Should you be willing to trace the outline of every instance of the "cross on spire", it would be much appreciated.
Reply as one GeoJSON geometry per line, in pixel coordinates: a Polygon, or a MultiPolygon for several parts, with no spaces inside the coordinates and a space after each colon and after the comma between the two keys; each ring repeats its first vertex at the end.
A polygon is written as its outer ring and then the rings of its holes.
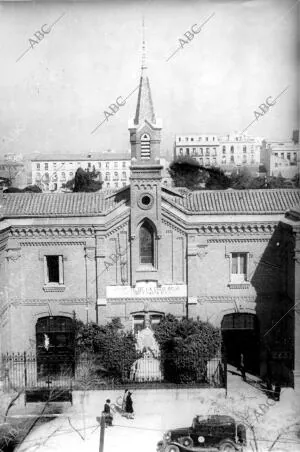
{"type": "Polygon", "coordinates": [[[145,30],[145,24],[144,17],[143,15],[142,22],[142,64],[141,69],[143,73],[143,70],[147,69],[146,58],[146,47],[145,30]]]}

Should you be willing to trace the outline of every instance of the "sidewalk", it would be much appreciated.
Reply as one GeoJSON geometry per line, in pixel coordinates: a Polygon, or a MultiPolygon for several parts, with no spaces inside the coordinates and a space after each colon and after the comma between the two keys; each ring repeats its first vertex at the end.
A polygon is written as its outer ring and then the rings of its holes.
{"type": "MultiPolygon", "coordinates": [[[[114,420],[114,426],[105,429],[105,452],[155,452],[157,442],[162,438],[163,432],[171,428],[191,426],[192,419],[196,414],[205,415],[216,413],[232,415],[232,411],[237,413],[243,410],[252,414],[261,406],[266,403],[266,395],[259,390],[245,382],[230,368],[228,376],[228,395],[225,399],[225,391],[218,389],[164,390],[137,390],[133,392],[133,399],[136,419],[130,420],[116,414],[114,420]]],[[[73,452],[96,452],[99,448],[99,427],[95,418],[100,415],[106,398],[110,398],[113,403],[123,393],[119,391],[90,391],[86,393],[80,392],[74,392],[74,406],[65,404],[64,416],[69,416],[69,419],[60,417],[35,429],[17,450],[19,452],[58,452],[69,449],[73,452]]],[[[268,449],[283,426],[293,422],[296,417],[293,390],[287,389],[283,394],[282,401],[273,403],[258,421],[253,418],[259,440],[260,450],[264,451],[268,449]]],[[[284,435],[271,451],[300,452],[300,445],[296,433],[292,436],[284,435]]]]}

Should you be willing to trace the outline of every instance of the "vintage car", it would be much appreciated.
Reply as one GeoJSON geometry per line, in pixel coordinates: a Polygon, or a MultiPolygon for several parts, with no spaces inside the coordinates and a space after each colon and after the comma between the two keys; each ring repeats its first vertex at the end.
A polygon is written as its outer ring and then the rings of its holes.
{"type": "Polygon", "coordinates": [[[165,433],[163,440],[157,444],[157,452],[196,452],[204,450],[215,451],[225,451],[229,452],[236,451],[242,451],[246,445],[246,427],[242,424],[238,424],[232,417],[224,415],[198,416],[193,419],[192,427],[173,429],[165,433]]]}

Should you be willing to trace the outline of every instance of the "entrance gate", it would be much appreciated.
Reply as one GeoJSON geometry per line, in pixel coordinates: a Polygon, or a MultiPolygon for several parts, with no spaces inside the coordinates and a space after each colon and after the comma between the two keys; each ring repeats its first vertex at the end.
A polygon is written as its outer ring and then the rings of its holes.
{"type": "Polygon", "coordinates": [[[224,316],[221,325],[223,343],[226,352],[228,363],[233,365],[238,368],[240,364],[240,356],[243,352],[246,371],[256,374],[259,374],[259,327],[258,320],[255,314],[245,313],[232,313],[224,316]]]}

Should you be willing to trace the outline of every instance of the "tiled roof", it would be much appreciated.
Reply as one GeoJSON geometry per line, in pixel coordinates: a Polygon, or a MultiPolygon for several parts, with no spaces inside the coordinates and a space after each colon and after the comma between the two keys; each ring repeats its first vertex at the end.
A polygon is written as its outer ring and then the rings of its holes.
{"type": "Polygon", "coordinates": [[[100,192],[90,193],[59,193],[55,194],[37,193],[17,193],[0,195],[0,218],[19,217],[49,217],[93,216],[106,214],[111,211],[124,202],[124,200],[117,196],[108,197],[113,191],[104,190],[100,192]]]}
{"type": "MultiPolygon", "coordinates": [[[[273,190],[249,190],[201,191],[178,194],[163,190],[163,199],[188,214],[276,214],[282,214],[291,209],[300,205],[300,189],[275,189],[273,190]]],[[[0,218],[21,217],[51,217],[96,216],[107,214],[126,201],[128,197],[126,190],[117,192],[113,190],[104,190],[94,193],[60,193],[56,194],[36,193],[16,193],[0,195],[0,218]]]]}
{"type": "Polygon", "coordinates": [[[275,214],[281,214],[295,206],[300,205],[300,189],[266,189],[262,190],[226,190],[218,191],[210,190],[196,191],[188,193],[183,198],[167,196],[164,197],[172,204],[190,214],[266,214],[270,213],[275,214]]]}

